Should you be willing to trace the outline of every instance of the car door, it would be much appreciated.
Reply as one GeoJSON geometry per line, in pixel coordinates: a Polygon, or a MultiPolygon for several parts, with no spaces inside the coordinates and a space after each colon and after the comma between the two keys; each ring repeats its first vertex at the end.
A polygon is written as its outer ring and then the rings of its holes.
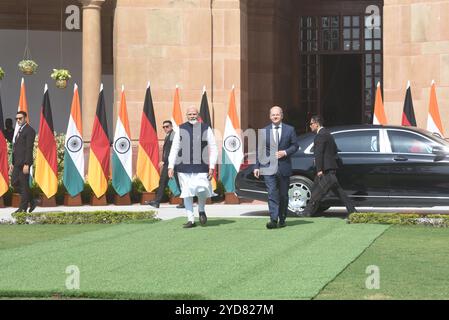
{"type": "Polygon", "coordinates": [[[442,148],[446,147],[435,140],[423,134],[403,129],[388,129],[388,138],[391,145],[392,154],[394,163],[391,168],[391,189],[390,194],[391,200],[398,204],[423,206],[428,205],[447,205],[449,202],[449,158],[444,155],[442,156],[434,153],[435,148],[442,148]]]}
{"type": "Polygon", "coordinates": [[[374,205],[388,200],[390,186],[388,156],[384,151],[383,140],[381,130],[377,129],[365,129],[335,132],[334,136],[339,152],[339,156],[342,161],[342,165],[337,172],[338,178],[341,185],[348,195],[355,201],[356,205],[374,205]]]}

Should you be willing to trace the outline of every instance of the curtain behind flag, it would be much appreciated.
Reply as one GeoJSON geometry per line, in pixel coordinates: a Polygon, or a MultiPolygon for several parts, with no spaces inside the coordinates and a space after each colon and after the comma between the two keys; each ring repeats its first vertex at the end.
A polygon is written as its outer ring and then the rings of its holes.
{"type": "Polygon", "coordinates": [[[108,133],[105,105],[103,90],[103,85],[102,83],[100,90],[94,122],[92,131],[90,149],[88,172],[88,181],[96,197],[99,198],[105,194],[107,190],[110,167],[110,139],[108,133]]]}
{"type": "Polygon", "coordinates": [[[374,109],[373,124],[375,124],[386,125],[387,123],[384,106],[381,93],[380,82],[378,82],[377,87],[375,101],[374,109]]]}
{"type": "Polygon", "coordinates": [[[416,128],[416,120],[414,112],[412,97],[411,92],[410,83],[408,83],[404,104],[402,118],[402,123],[400,123],[404,126],[415,126],[416,128]]]}
{"type": "MultiPolygon", "coordinates": [[[[204,87],[201,102],[199,116],[198,120],[201,122],[205,123],[212,129],[213,129],[210,115],[208,102],[207,95],[205,88],[204,87]]],[[[214,175],[211,181],[213,191],[214,190],[216,190],[217,186],[217,182],[216,171],[215,169],[214,174],[214,175]]]]}
{"type": "Polygon", "coordinates": [[[226,120],[223,142],[222,149],[222,164],[220,170],[220,178],[227,192],[235,192],[235,178],[238,172],[244,156],[243,153],[243,144],[242,142],[240,125],[235,102],[235,92],[233,87],[230,97],[228,114],[226,120]]]}
{"type": "Polygon", "coordinates": [[[0,197],[4,195],[8,191],[9,185],[9,178],[8,157],[8,148],[6,140],[4,136],[4,122],[2,106],[1,95],[0,96],[0,197]]]}
{"type": "Polygon", "coordinates": [[[150,85],[149,83],[146,90],[145,98],[141,120],[141,124],[138,151],[136,175],[141,181],[146,191],[151,192],[157,188],[159,183],[159,173],[158,169],[159,157],[159,145],[156,128],[156,123],[150,85]]]}
{"type": "Polygon", "coordinates": [[[444,137],[443,130],[443,128],[440,116],[438,104],[437,100],[435,84],[433,80],[432,82],[429,103],[429,109],[427,123],[427,130],[434,133],[438,133],[441,137],[444,137]]]}
{"type": "Polygon", "coordinates": [[[56,194],[58,186],[58,177],[57,156],[56,143],[54,135],[54,131],[51,108],[48,90],[48,86],[45,85],[43,102],[41,111],[38,138],[38,145],[36,153],[35,180],[48,199],[56,194]]]}
{"type": "Polygon", "coordinates": [[[131,191],[132,183],[132,150],[130,130],[125,95],[124,88],[122,85],[122,90],[120,108],[117,119],[114,137],[112,161],[112,185],[119,196],[123,196],[131,191]]]}
{"type": "Polygon", "coordinates": [[[78,89],[77,85],[75,83],[71,107],[71,111],[66,134],[64,147],[64,164],[63,183],[68,193],[73,197],[80,193],[84,188],[84,145],[82,137],[82,123],[81,112],[78,89]]]}

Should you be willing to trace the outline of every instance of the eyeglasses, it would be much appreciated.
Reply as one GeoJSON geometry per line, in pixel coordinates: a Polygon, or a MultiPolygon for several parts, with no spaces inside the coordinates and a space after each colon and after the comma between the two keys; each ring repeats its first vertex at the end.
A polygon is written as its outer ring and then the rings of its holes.
{"type": "Polygon", "coordinates": [[[311,126],[314,124],[316,124],[316,122],[312,122],[308,125],[311,126]]]}
{"type": "Polygon", "coordinates": [[[170,127],[170,125],[165,125],[161,127],[165,128],[163,129],[168,128],[170,127]]]}
{"type": "Polygon", "coordinates": [[[17,117],[16,120],[23,120],[23,117],[17,117]]]}

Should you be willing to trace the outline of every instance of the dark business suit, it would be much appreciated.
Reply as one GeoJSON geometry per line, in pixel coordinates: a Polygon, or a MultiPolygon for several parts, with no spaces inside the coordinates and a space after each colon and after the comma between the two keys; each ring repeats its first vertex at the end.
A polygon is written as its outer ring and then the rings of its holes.
{"type": "Polygon", "coordinates": [[[168,174],[168,159],[174,136],[174,131],[172,130],[171,132],[167,134],[164,141],[162,161],[164,162],[160,175],[159,186],[156,196],[155,202],[159,203],[161,202],[164,195],[165,188],[167,187],[169,181],[168,174]]]}
{"type": "Polygon", "coordinates": [[[260,169],[260,174],[264,176],[264,180],[268,191],[268,202],[271,222],[283,224],[286,218],[288,205],[288,195],[290,180],[292,173],[291,157],[298,149],[297,137],[294,128],[284,123],[281,123],[281,133],[279,143],[276,143],[273,131],[276,131],[271,124],[264,128],[265,132],[258,146],[258,157],[256,165],[256,169],[260,169]],[[275,152],[285,150],[288,155],[280,159],[276,159],[275,152]]]}
{"type": "Polygon", "coordinates": [[[15,189],[21,193],[21,200],[19,208],[20,211],[25,211],[28,209],[28,205],[34,203],[29,185],[29,174],[24,174],[23,169],[24,165],[32,166],[33,162],[33,152],[35,136],[36,134],[34,129],[28,124],[24,124],[19,130],[16,136],[14,145],[13,146],[13,152],[12,159],[13,169],[11,181],[12,184],[15,189]]]}
{"type": "Polygon", "coordinates": [[[331,190],[341,201],[346,207],[349,214],[356,211],[352,202],[345,193],[338,181],[336,175],[336,171],[339,167],[338,163],[339,159],[337,146],[333,137],[327,129],[321,128],[314,138],[314,153],[316,172],[323,172],[322,176],[316,176],[314,182],[312,189],[312,196],[304,211],[304,215],[311,216],[315,214],[323,197],[331,190]]]}

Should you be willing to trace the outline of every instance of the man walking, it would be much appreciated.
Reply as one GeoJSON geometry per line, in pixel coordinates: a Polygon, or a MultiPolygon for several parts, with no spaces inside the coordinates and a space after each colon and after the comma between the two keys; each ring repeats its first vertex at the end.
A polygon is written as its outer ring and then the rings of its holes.
{"type": "Polygon", "coordinates": [[[193,199],[196,195],[198,199],[199,220],[202,225],[206,224],[207,220],[205,209],[206,199],[214,195],[210,181],[213,176],[214,170],[218,157],[218,150],[213,132],[207,124],[198,121],[198,109],[192,106],[187,109],[187,122],[180,125],[179,130],[175,135],[169,157],[168,174],[169,178],[173,178],[175,165],[181,189],[181,198],[183,198],[188,220],[183,228],[191,228],[195,226],[195,222],[193,210],[193,199]]]}
{"type": "Polygon", "coordinates": [[[10,172],[12,172],[11,183],[15,189],[19,191],[21,196],[21,200],[19,208],[14,212],[26,212],[29,206],[29,212],[32,212],[36,206],[36,201],[33,199],[29,185],[30,169],[33,163],[33,152],[35,136],[36,135],[35,131],[27,122],[27,113],[23,111],[19,111],[16,116],[17,126],[19,126],[18,132],[14,138],[12,160],[12,164],[10,167],[10,172]]]}
{"type": "Polygon", "coordinates": [[[263,129],[264,132],[262,136],[264,141],[259,141],[258,159],[253,173],[256,178],[263,174],[268,193],[268,201],[270,216],[270,221],[265,225],[269,229],[273,229],[278,227],[282,228],[286,226],[286,220],[288,205],[288,195],[290,180],[292,173],[291,157],[298,149],[296,133],[294,128],[282,122],[283,118],[283,112],[280,107],[275,106],[270,109],[270,119],[272,123],[263,129]]]}
{"type": "MultiPolygon", "coordinates": [[[[147,204],[158,209],[164,195],[165,188],[167,187],[169,181],[168,172],[168,160],[173,140],[175,134],[173,130],[173,126],[171,120],[167,120],[163,122],[163,129],[166,135],[164,140],[162,160],[159,164],[159,168],[161,169],[159,185],[155,200],[144,202],[147,204]]],[[[178,205],[177,208],[183,207],[183,205],[178,205]]]]}
{"type": "Polygon", "coordinates": [[[317,212],[321,200],[328,192],[330,190],[337,196],[346,207],[348,214],[355,212],[357,212],[352,202],[345,193],[339,183],[336,176],[336,171],[338,167],[337,159],[338,160],[337,146],[333,137],[328,130],[323,127],[323,119],[319,116],[316,115],[311,117],[310,124],[311,130],[316,133],[314,141],[314,154],[316,171],[316,175],[312,189],[312,196],[306,207],[302,213],[302,216],[312,216],[317,212]]]}

